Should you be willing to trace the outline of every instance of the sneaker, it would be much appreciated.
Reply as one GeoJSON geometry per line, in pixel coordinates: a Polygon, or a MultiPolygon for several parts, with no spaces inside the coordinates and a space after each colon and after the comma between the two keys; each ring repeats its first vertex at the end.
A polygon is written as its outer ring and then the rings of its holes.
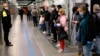
{"type": "Polygon", "coordinates": [[[46,34],[48,32],[44,31],[43,30],[43,34],[46,34]]]}
{"type": "Polygon", "coordinates": [[[51,34],[47,34],[47,36],[51,36],[51,34]]]}
{"type": "Polygon", "coordinates": [[[8,44],[5,45],[7,46],[14,46],[10,43],[8,44]]]}
{"type": "Polygon", "coordinates": [[[59,49],[58,52],[61,53],[64,51],[61,49],[59,49]]]}
{"type": "Polygon", "coordinates": [[[53,43],[57,43],[57,41],[56,40],[52,40],[53,43]]]}
{"type": "Polygon", "coordinates": [[[60,45],[61,44],[57,44],[56,47],[59,47],[60,45]]]}

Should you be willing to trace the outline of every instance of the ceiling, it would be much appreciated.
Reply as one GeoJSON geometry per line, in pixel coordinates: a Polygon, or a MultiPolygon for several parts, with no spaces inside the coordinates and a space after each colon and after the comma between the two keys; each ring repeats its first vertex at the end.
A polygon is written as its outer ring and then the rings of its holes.
{"type": "Polygon", "coordinates": [[[33,2],[34,1],[36,0],[17,0],[18,4],[18,5],[22,6],[20,5],[25,6],[33,2]]]}

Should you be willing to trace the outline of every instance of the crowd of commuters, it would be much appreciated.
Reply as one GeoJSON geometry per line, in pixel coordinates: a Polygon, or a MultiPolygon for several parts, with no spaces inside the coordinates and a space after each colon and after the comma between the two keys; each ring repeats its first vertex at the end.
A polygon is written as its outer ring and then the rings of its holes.
{"type": "MultiPolygon", "coordinates": [[[[88,9],[88,4],[85,4],[85,3],[78,6],[73,7],[72,22],[72,28],[75,27],[76,27],[75,32],[76,30],[76,35],[75,35],[78,47],[78,56],[83,56],[81,55],[88,56],[92,56],[92,52],[94,52],[98,55],[100,55],[100,5],[98,4],[94,4],[93,9],[93,13],[91,13],[88,9]],[[74,26],[75,25],[77,26],[74,26]]],[[[44,34],[48,36],[52,36],[53,34],[52,42],[57,44],[58,50],[61,54],[64,50],[65,46],[65,42],[66,38],[68,41],[68,29],[69,31],[68,24],[68,19],[69,19],[66,13],[64,8],[60,5],[53,5],[49,7],[40,7],[39,9],[35,8],[30,9],[32,10],[25,9],[27,10],[23,9],[21,9],[19,10],[19,14],[21,17],[22,22],[23,20],[23,14],[26,14],[29,21],[32,20],[33,22],[34,27],[40,26],[39,27],[39,28],[43,33],[44,34]]],[[[10,21],[11,19],[9,15],[10,15],[8,11],[8,6],[7,4],[3,4],[3,8],[4,6],[2,13],[2,20],[4,32],[4,39],[7,46],[12,46],[11,42],[9,42],[8,37],[9,31],[11,27],[11,21],[10,21]]]]}

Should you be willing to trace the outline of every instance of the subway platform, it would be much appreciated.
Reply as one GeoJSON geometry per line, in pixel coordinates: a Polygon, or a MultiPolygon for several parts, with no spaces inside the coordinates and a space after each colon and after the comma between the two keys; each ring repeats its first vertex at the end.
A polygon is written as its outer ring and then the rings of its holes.
{"type": "Polygon", "coordinates": [[[39,29],[37,28],[39,27],[35,27],[34,28],[33,23],[32,21],[27,21],[27,18],[25,14],[23,17],[23,22],[21,22],[19,14],[15,19],[13,25],[9,34],[10,41],[12,42],[13,46],[9,47],[4,46],[6,45],[0,46],[0,56],[76,56],[77,54],[77,47],[73,47],[73,46],[68,47],[66,46],[64,53],[59,53],[56,47],[54,46],[57,44],[53,44],[50,39],[52,38],[50,37],[48,37],[41,33],[39,29]]]}

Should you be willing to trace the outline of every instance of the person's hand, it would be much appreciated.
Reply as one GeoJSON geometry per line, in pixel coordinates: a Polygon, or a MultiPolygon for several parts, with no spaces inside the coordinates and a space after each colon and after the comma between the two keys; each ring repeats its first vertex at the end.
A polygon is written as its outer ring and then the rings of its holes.
{"type": "Polygon", "coordinates": [[[77,21],[73,21],[74,24],[77,24],[79,22],[77,21]]]}
{"type": "Polygon", "coordinates": [[[54,27],[57,27],[57,24],[54,24],[54,27]]]}
{"type": "Polygon", "coordinates": [[[53,19],[53,23],[56,23],[55,19],[54,21],[53,19]]]}
{"type": "Polygon", "coordinates": [[[68,27],[65,27],[65,31],[68,31],[68,27]]]}

